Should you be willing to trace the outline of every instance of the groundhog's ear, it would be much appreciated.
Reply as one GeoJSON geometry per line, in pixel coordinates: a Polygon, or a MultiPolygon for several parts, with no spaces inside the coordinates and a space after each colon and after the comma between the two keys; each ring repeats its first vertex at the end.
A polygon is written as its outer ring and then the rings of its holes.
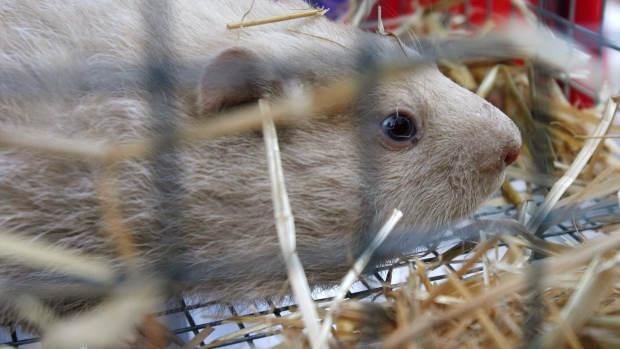
{"type": "Polygon", "coordinates": [[[270,80],[267,66],[264,61],[251,51],[241,48],[229,48],[219,54],[209,62],[204,70],[199,82],[197,103],[201,116],[257,100],[265,95],[270,80]]]}

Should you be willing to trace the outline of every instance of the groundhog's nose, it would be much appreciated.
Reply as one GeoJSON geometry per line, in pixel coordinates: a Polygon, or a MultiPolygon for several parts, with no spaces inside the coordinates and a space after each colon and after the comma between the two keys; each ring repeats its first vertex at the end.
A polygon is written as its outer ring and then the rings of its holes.
{"type": "Polygon", "coordinates": [[[520,153],[520,147],[516,146],[513,147],[506,150],[506,154],[504,160],[505,165],[507,166],[515,162],[518,157],[520,153]]]}

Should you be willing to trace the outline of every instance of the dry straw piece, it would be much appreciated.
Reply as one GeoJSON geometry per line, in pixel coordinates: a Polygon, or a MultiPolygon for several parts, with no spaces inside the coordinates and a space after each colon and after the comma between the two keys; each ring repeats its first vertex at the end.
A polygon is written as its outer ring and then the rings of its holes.
{"type": "Polygon", "coordinates": [[[322,9],[313,9],[309,10],[291,13],[252,20],[244,20],[237,22],[227,23],[227,29],[236,29],[266,24],[284,21],[295,19],[320,15],[322,15],[326,12],[322,9]]]}
{"type": "Polygon", "coordinates": [[[36,268],[51,269],[92,281],[110,284],[114,281],[115,276],[113,270],[107,265],[98,260],[70,250],[66,250],[58,248],[51,248],[46,244],[23,238],[11,233],[0,230],[0,257],[10,259],[31,267],[36,268]]]}
{"type": "Polygon", "coordinates": [[[304,270],[296,251],[295,225],[287,194],[279,151],[276,129],[272,119],[267,114],[269,110],[269,103],[260,99],[258,103],[263,113],[263,133],[271,183],[276,228],[290,283],[294,294],[302,312],[304,322],[308,331],[309,340],[313,349],[320,349],[324,347],[319,340],[319,329],[316,321],[318,317],[315,306],[304,270]]]}

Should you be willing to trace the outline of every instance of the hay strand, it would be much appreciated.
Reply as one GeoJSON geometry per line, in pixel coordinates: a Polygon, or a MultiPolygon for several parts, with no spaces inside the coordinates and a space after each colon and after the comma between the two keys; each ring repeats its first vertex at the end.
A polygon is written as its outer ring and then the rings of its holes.
{"type": "Polygon", "coordinates": [[[37,269],[50,270],[68,275],[75,276],[83,279],[106,284],[112,283],[116,276],[111,267],[100,261],[77,252],[56,247],[52,248],[47,244],[41,241],[33,241],[5,231],[0,230],[0,257],[9,259],[37,269]]]}
{"type": "MultiPolygon", "coordinates": [[[[586,141],[584,146],[565,174],[553,187],[551,191],[545,198],[530,221],[527,223],[526,227],[530,232],[534,233],[548,214],[559,200],[566,190],[575,180],[599,145],[601,139],[594,138],[586,141]]],[[[618,109],[618,103],[611,97],[606,104],[601,122],[591,135],[596,136],[602,136],[606,134],[613,120],[618,109]]]]}
{"type": "Polygon", "coordinates": [[[309,10],[303,11],[273,16],[252,20],[246,20],[235,22],[231,22],[226,25],[227,29],[236,29],[254,26],[267,24],[290,20],[295,19],[315,16],[319,15],[321,16],[326,12],[322,9],[313,9],[309,10]]]}
{"type": "Polygon", "coordinates": [[[308,337],[313,349],[324,349],[323,345],[319,340],[319,328],[317,322],[318,316],[303,267],[296,251],[296,244],[294,220],[289,203],[280,156],[276,130],[273,121],[268,115],[269,107],[268,102],[259,99],[259,106],[263,115],[263,131],[268,162],[274,208],[275,222],[281,249],[283,254],[291,287],[301,310],[304,322],[308,331],[308,337]]]}

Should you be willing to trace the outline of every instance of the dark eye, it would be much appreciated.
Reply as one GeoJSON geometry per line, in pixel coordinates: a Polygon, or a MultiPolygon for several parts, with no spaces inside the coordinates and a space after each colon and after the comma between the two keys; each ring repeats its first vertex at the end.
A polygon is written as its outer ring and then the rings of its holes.
{"type": "Polygon", "coordinates": [[[416,136],[417,130],[414,121],[410,117],[396,113],[391,115],[382,121],[382,129],[386,136],[395,141],[400,142],[404,142],[412,140],[416,136]]]}

